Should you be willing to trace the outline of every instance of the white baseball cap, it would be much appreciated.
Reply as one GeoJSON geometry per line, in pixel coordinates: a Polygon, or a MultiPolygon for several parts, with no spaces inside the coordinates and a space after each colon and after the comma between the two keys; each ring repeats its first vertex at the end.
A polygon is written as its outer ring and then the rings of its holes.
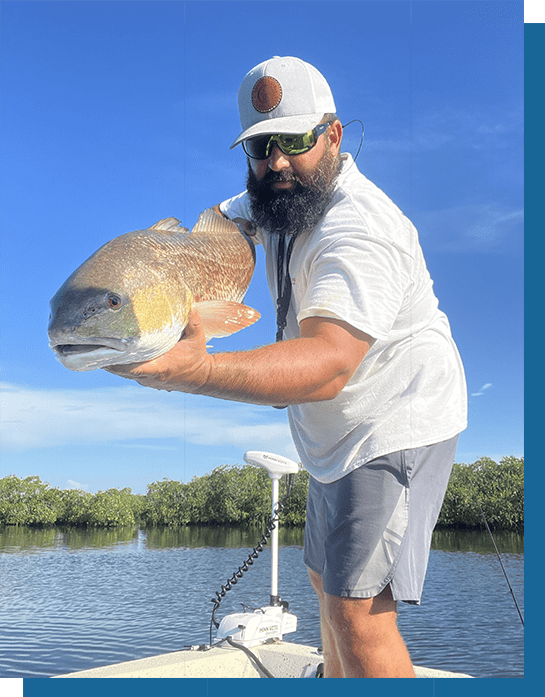
{"type": "Polygon", "coordinates": [[[321,73],[311,65],[296,57],[279,57],[275,56],[252,69],[243,79],[238,96],[239,111],[242,131],[230,147],[231,150],[242,141],[253,136],[275,133],[302,134],[314,128],[322,120],[324,113],[335,113],[336,109],[330,87],[321,73]]]}

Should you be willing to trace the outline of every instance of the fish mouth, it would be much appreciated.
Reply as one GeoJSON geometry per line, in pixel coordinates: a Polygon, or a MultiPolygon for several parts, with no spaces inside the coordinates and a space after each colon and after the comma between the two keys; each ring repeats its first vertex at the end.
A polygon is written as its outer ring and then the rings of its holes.
{"type": "Polygon", "coordinates": [[[50,346],[59,357],[66,357],[83,354],[87,354],[97,352],[111,351],[124,352],[128,349],[127,340],[123,340],[111,338],[98,338],[96,339],[90,339],[86,341],[78,340],[78,342],[70,343],[51,341],[50,346]]]}

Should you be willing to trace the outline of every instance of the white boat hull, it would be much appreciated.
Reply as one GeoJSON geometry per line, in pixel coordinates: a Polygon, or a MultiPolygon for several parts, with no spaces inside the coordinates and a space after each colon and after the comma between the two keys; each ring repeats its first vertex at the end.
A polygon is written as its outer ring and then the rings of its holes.
{"type": "MultiPolygon", "coordinates": [[[[255,678],[266,677],[251,657],[238,648],[226,645],[208,650],[185,650],[83,671],[57,676],[57,678],[246,678],[255,678]]],[[[278,642],[251,647],[252,652],[274,677],[285,678],[301,678],[305,672],[312,673],[307,667],[317,665],[323,661],[323,657],[316,648],[288,642],[278,642]]],[[[415,667],[416,678],[470,678],[470,675],[420,667],[415,667]]]]}

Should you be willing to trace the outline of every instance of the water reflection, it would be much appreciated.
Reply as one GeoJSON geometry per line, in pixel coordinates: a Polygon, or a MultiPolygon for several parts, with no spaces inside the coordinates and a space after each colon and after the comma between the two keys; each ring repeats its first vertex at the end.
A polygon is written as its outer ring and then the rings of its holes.
{"type": "MultiPolygon", "coordinates": [[[[260,539],[263,531],[259,526],[242,528],[234,526],[189,526],[182,528],[153,528],[146,530],[147,545],[150,549],[157,548],[175,548],[186,547],[190,548],[209,547],[243,548],[254,547],[260,539]]],[[[290,545],[303,546],[303,530],[299,528],[284,528],[279,529],[279,544],[286,546],[290,545]]]]}
{"type": "Polygon", "coordinates": [[[78,550],[114,547],[120,544],[128,544],[139,537],[139,529],[132,527],[107,529],[81,528],[72,527],[66,528],[37,528],[21,526],[0,526],[0,553],[39,553],[52,549],[65,549],[74,551],[78,550]]]}
{"type": "MultiPolygon", "coordinates": [[[[259,539],[262,530],[227,527],[197,527],[139,530],[135,528],[104,530],[6,528],[0,529],[0,611],[3,627],[3,662],[0,677],[43,677],[177,650],[188,644],[207,643],[213,594],[239,566],[259,539]]],[[[490,539],[485,532],[435,532],[422,608],[401,606],[399,624],[416,664],[467,672],[478,677],[523,677],[523,633],[490,539]]],[[[280,528],[279,589],[298,618],[297,632],[288,638],[307,645],[320,645],[319,611],[302,559],[303,530],[280,528]]],[[[267,602],[270,588],[270,550],[267,546],[259,560],[223,601],[218,617],[239,610],[241,602],[257,608],[267,602]]],[[[515,535],[498,535],[497,543],[517,597],[523,606],[523,539],[515,535]]]]}
{"type": "MultiPolygon", "coordinates": [[[[106,529],[66,528],[36,528],[20,526],[0,526],[0,553],[39,553],[52,549],[76,550],[111,548],[136,543],[149,549],[212,548],[253,548],[261,537],[262,531],[261,527],[209,526],[190,526],[178,528],[149,528],[144,530],[133,527],[106,529]]],[[[483,553],[487,554],[495,551],[490,535],[486,531],[464,530],[434,530],[431,548],[435,550],[483,553]]],[[[524,554],[524,537],[516,533],[494,532],[494,538],[500,553],[524,554]]],[[[304,532],[302,528],[281,527],[279,531],[279,544],[283,546],[303,546],[304,532]]]]}
{"type": "MultiPolygon", "coordinates": [[[[486,553],[495,552],[494,545],[488,531],[470,530],[435,530],[432,537],[432,549],[447,551],[453,551],[486,553]]],[[[524,554],[524,537],[520,534],[508,532],[493,532],[493,536],[500,553],[507,553],[524,554]]]]}

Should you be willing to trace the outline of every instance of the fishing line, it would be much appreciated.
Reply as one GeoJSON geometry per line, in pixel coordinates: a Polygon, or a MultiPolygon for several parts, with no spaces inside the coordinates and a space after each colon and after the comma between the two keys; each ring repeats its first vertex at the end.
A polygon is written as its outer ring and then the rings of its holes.
{"type": "Polygon", "coordinates": [[[478,505],[485,523],[486,527],[491,538],[499,561],[515,604],[517,610],[522,624],[524,627],[524,620],[513,590],[510,583],[506,572],[498,549],[496,543],[489,526],[483,510],[479,501],[477,500],[478,505]]]}

